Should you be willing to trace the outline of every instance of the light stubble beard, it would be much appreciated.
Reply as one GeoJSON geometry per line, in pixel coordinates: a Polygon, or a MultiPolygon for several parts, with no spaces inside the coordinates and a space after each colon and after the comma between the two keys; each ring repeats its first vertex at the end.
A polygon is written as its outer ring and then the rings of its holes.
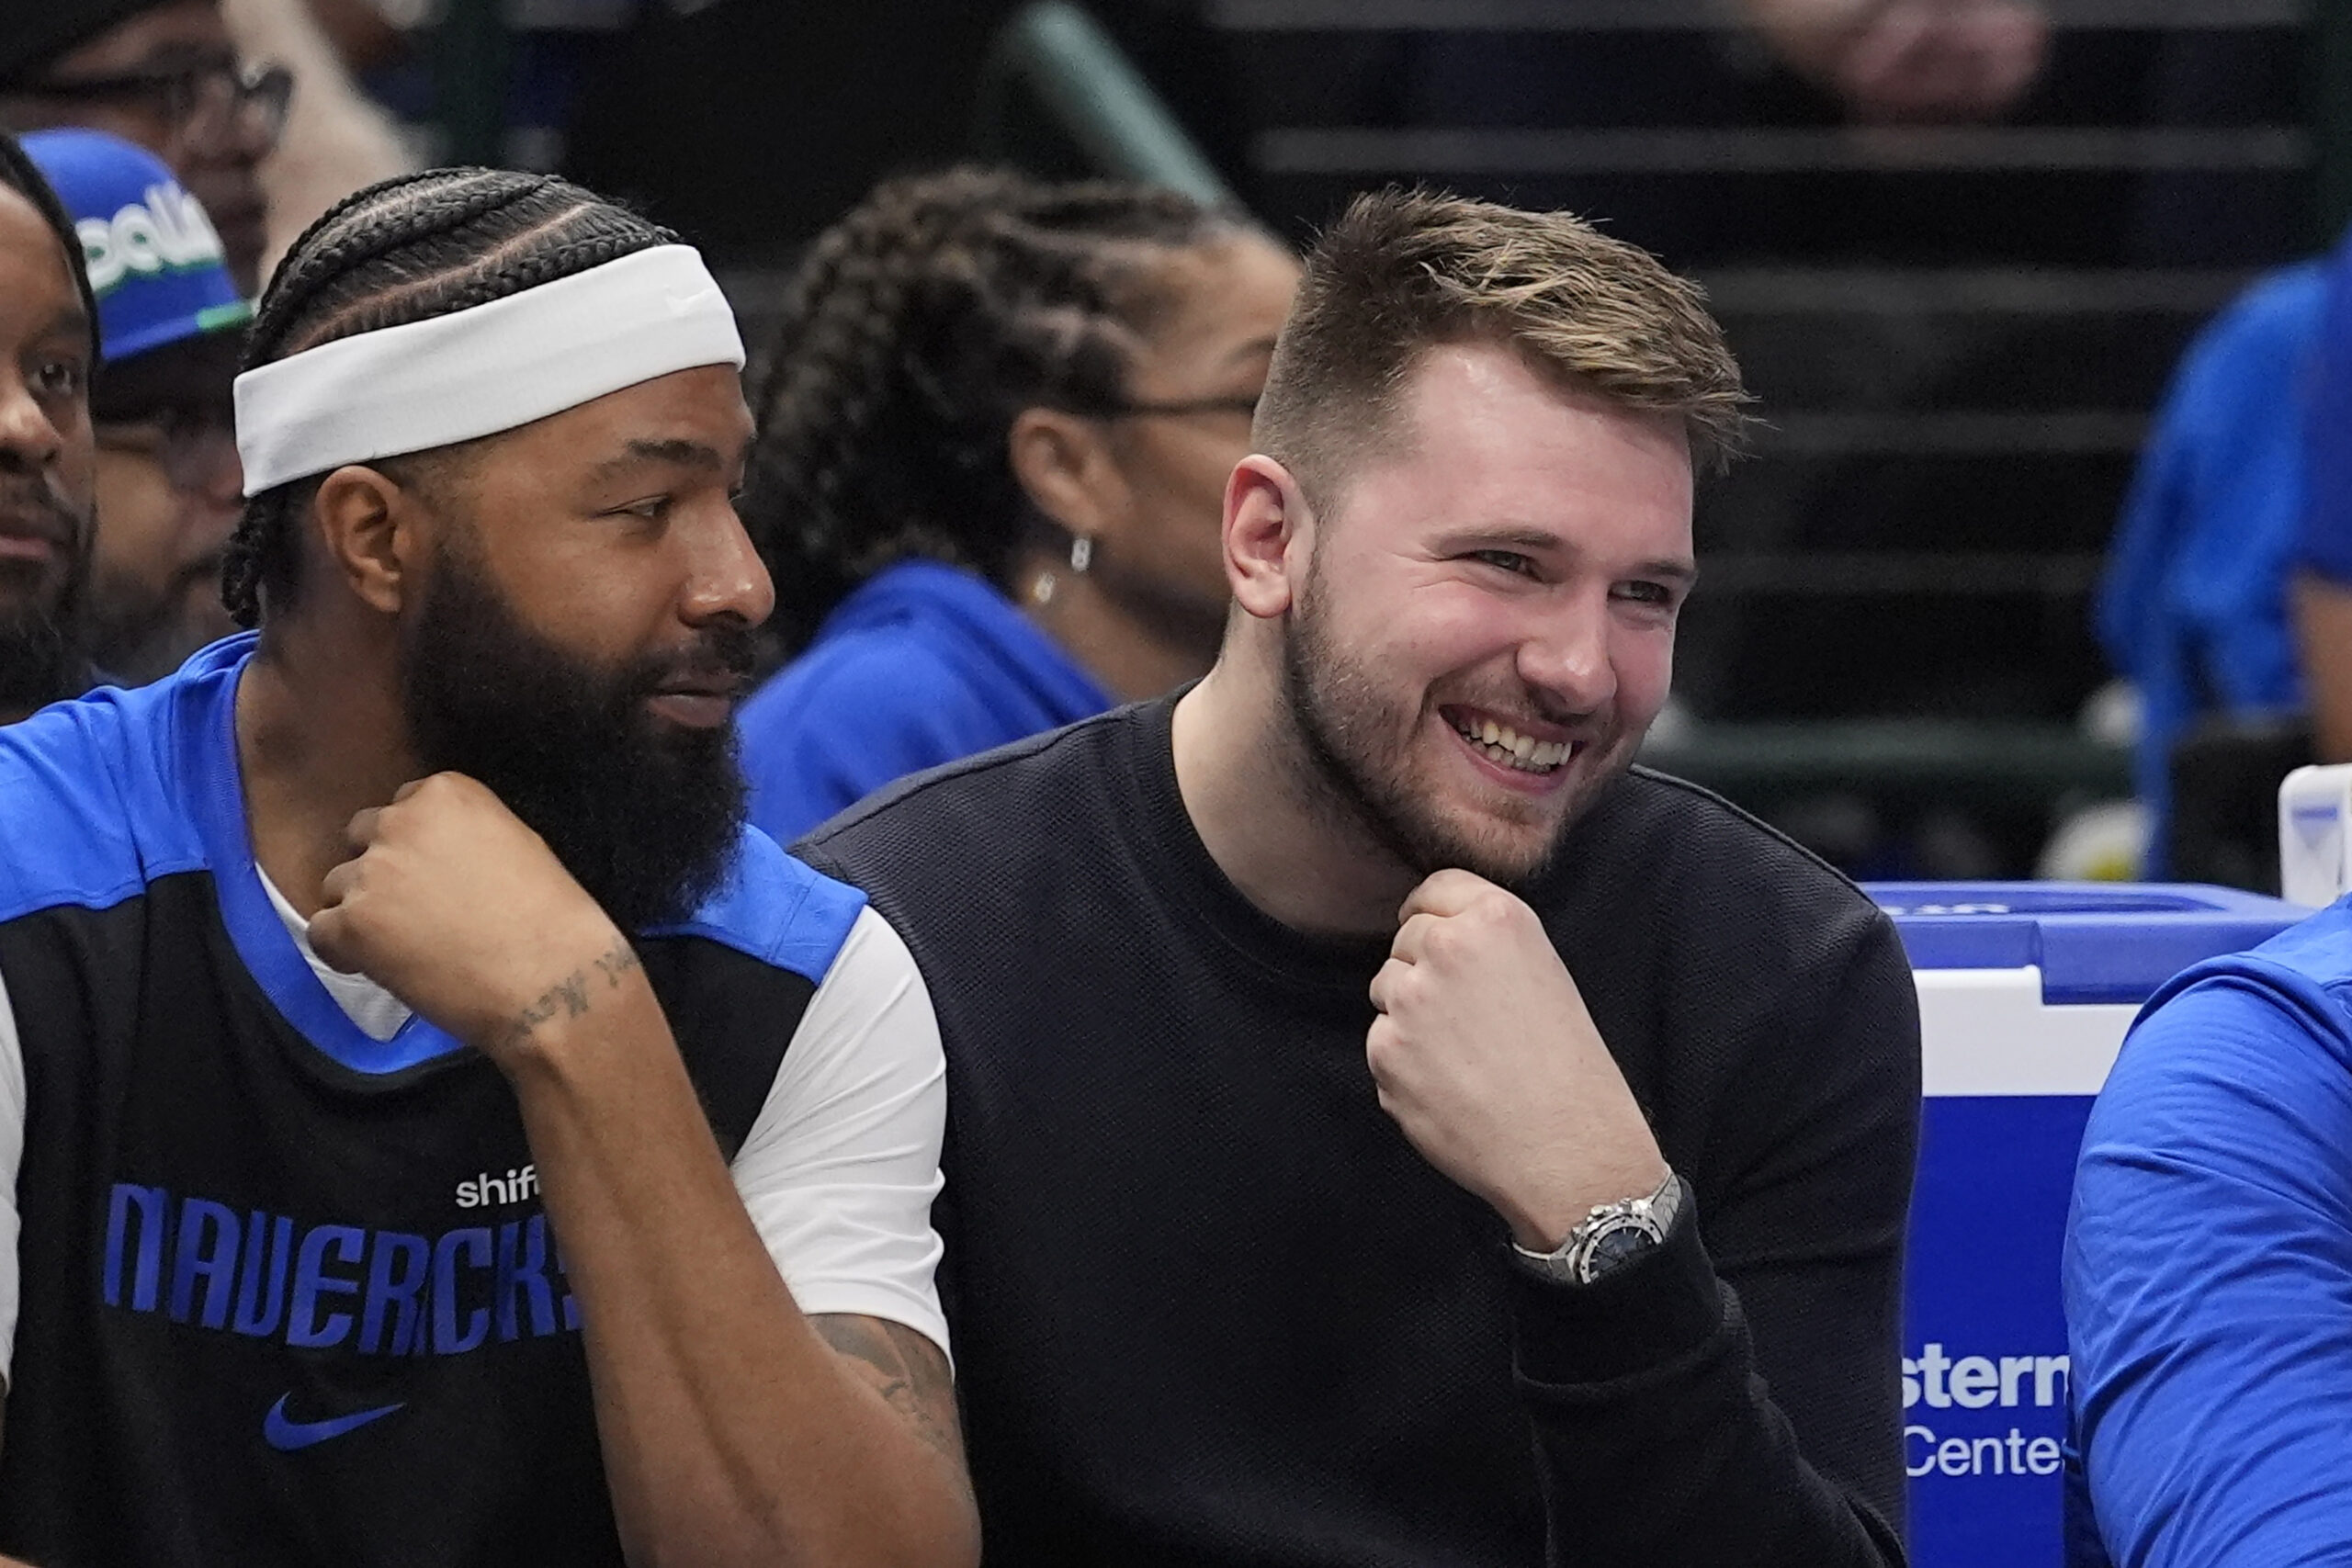
{"type": "Polygon", "coordinates": [[[1324,598],[1312,565],[1304,592],[1286,617],[1283,648],[1283,702],[1291,733],[1281,742],[1275,766],[1311,813],[1340,832],[1365,842],[1420,878],[1449,867],[1465,870],[1507,888],[1521,889],[1540,879],[1557,859],[1575,824],[1606,786],[1630,766],[1634,750],[1618,723],[1591,742],[1603,760],[1600,770],[1577,784],[1551,832],[1530,852],[1474,837],[1445,820],[1428,788],[1416,788],[1411,753],[1421,727],[1421,714],[1402,715],[1382,698],[1369,671],[1338,647],[1316,605],[1324,598]]]}

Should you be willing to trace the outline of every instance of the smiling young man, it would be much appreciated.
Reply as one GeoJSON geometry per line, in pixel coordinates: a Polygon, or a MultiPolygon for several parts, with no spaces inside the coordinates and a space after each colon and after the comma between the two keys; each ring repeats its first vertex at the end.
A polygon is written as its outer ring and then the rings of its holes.
{"type": "Polygon", "coordinates": [[[80,637],[94,534],[95,449],[90,406],[90,379],[97,355],[96,313],[71,218],[16,140],[0,130],[0,724],[14,723],[48,703],[78,694],[92,683],[80,637]]]}
{"type": "Polygon", "coordinates": [[[220,642],[156,686],[57,705],[0,739],[0,1354],[10,1371],[0,1453],[0,1550],[42,1562],[970,1564],[976,1545],[932,1271],[942,1095],[936,1024],[905,946],[860,898],[744,829],[729,722],[772,591],[731,506],[751,437],[734,320],[694,251],[562,181],[461,169],[391,182],[350,197],[298,243],[262,304],[235,396],[249,509],[228,554],[228,604],[260,636],[220,642]]]}
{"type": "Polygon", "coordinates": [[[1696,290],[1575,219],[1395,191],[1360,200],[1313,252],[1223,524],[1236,610],[1216,670],[1192,689],[921,777],[818,831],[802,852],[867,891],[910,944],[940,1012],[951,1095],[942,1276],[989,1561],[1136,1564],[1886,1564],[1901,1561],[1897,1267],[1919,1108],[1917,1021],[1909,974],[1889,923],[1849,883],[1717,798],[1629,764],[1668,692],[1677,614],[1692,581],[1692,461],[1736,440],[1745,395],[1696,290]]]}

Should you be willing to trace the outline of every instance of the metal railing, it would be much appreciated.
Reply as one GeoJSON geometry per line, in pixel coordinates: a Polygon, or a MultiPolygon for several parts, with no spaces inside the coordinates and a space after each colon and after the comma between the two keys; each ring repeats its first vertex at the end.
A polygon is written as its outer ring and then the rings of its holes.
{"type": "MultiPolygon", "coordinates": [[[[1721,31],[1739,25],[1726,0],[1210,0],[1208,14],[1215,23],[1233,31],[1512,31],[1516,32],[1721,31]]],[[[2316,0],[2045,0],[2052,25],[2070,29],[2168,28],[2229,30],[2301,26],[2312,17],[2316,0]]]]}
{"type": "Polygon", "coordinates": [[[2070,797],[2111,798],[2131,795],[2131,755],[2125,749],[2091,739],[2070,727],[2059,724],[1889,718],[1873,720],[1758,722],[1697,725],[1679,735],[1660,736],[1643,748],[1641,762],[1703,785],[1753,809],[1764,810],[1812,793],[1854,792],[1883,798],[1933,798],[1967,806],[2050,810],[2070,797]]]}
{"type": "Polygon", "coordinates": [[[975,143],[981,155],[1023,162],[1021,107],[1035,108],[1077,148],[1097,174],[1169,186],[1210,205],[1238,206],[1235,194],[1113,39],[1086,11],[1064,0],[1038,0],[1019,11],[1001,30],[983,66],[975,143]]]}

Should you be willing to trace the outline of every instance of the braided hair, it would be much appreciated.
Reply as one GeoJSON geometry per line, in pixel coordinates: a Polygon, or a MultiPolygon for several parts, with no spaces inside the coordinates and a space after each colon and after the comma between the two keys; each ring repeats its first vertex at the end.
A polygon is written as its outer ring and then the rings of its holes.
{"type": "Polygon", "coordinates": [[[1169,302],[1157,284],[1166,254],[1246,231],[1246,220],[1162,187],[1112,182],[1044,184],[1011,172],[965,168],[885,182],[817,240],[793,278],[753,405],[761,425],[743,514],[776,582],[777,610],[771,626],[787,653],[805,646],[826,614],[858,583],[898,559],[918,555],[967,567],[1005,589],[1034,519],[1006,452],[1012,420],[1025,408],[1046,406],[1083,414],[1118,412],[1136,352],[1169,302]]]}
{"type": "MultiPolygon", "coordinates": [[[[448,168],[397,177],[360,190],[331,209],[297,240],[270,280],[249,333],[243,365],[247,370],[343,337],[442,316],[503,299],[677,239],[673,233],[568,182],[549,176],[474,168],[448,168]]],[[[222,597],[230,615],[248,628],[260,623],[265,605],[280,612],[294,602],[300,565],[300,527],[322,475],[280,485],[250,499],[224,555],[222,597]]]]}
{"type": "Polygon", "coordinates": [[[94,357],[98,346],[99,319],[95,298],[88,277],[84,250],[74,222],[50,184],[14,135],[0,128],[0,186],[16,191],[30,202],[58,239],[89,322],[94,357]]]}

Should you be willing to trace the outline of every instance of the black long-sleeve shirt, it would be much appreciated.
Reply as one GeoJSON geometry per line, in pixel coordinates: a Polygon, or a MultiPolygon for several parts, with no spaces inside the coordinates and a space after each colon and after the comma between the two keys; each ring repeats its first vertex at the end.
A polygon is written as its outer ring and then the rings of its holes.
{"type": "Polygon", "coordinates": [[[1915,992],[1892,926],[1849,883],[1702,790],[1638,771],[1605,791],[1532,898],[1693,1201],[1666,1245],[1595,1287],[1557,1287],[1517,1269],[1499,1217],[1424,1162],[1378,1105],[1364,1059],[1369,984],[1387,944],[1309,939],[1257,911],[1216,869],[1181,804],[1163,700],[925,774],[817,830],[800,852],[863,888],[907,940],[933,993],[947,1050],[950,1098],[942,1281],[991,1565],[1589,1564],[1819,1568],[1900,1562],[1899,1268],[1920,1090],[1915,992]]]}

